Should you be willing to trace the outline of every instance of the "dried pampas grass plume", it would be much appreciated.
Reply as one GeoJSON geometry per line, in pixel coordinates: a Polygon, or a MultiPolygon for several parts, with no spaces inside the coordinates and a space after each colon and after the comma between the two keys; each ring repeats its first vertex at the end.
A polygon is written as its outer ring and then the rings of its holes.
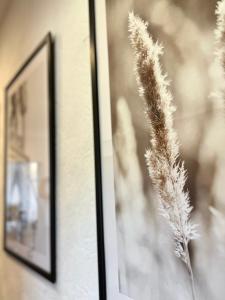
{"type": "Polygon", "coordinates": [[[215,36],[216,52],[216,56],[218,59],[220,63],[220,64],[223,68],[223,72],[225,75],[225,1],[223,0],[219,1],[217,3],[216,11],[215,11],[217,18],[217,26],[215,32],[215,36]]]}
{"type": "Polygon", "coordinates": [[[217,75],[219,79],[216,83],[217,83],[215,90],[212,94],[214,100],[217,100],[217,103],[221,103],[222,105],[223,111],[224,109],[225,91],[225,0],[221,0],[217,2],[217,4],[215,12],[217,19],[216,24],[216,28],[214,32],[215,42],[215,58],[214,62],[217,69],[217,75]]]}
{"type": "Polygon", "coordinates": [[[152,38],[148,33],[147,28],[148,24],[143,21],[132,13],[129,13],[129,33],[130,41],[135,53],[136,71],[136,76],[140,94],[145,100],[147,119],[150,125],[151,135],[150,146],[145,155],[148,171],[159,200],[161,214],[166,218],[172,230],[175,243],[175,253],[186,265],[191,276],[193,300],[195,297],[193,276],[188,247],[189,241],[198,237],[196,230],[196,226],[190,222],[190,215],[192,208],[190,205],[189,195],[184,189],[186,178],[186,173],[183,162],[178,162],[179,150],[177,136],[173,128],[173,113],[175,109],[172,104],[172,96],[168,89],[169,84],[166,74],[162,73],[161,67],[159,59],[163,52],[162,46],[157,43],[159,42],[154,43],[152,38]]]}

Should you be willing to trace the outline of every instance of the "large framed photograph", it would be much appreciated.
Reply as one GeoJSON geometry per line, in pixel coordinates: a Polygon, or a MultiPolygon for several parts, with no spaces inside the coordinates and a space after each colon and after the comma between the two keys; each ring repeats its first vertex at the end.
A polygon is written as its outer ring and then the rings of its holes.
{"type": "Polygon", "coordinates": [[[212,300],[222,300],[225,296],[225,187],[224,181],[225,167],[225,66],[225,1],[133,0],[89,0],[90,24],[95,153],[99,272],[100,298],[111,300],[212,300]]]}
{"type": "Polygon", "coordinates": [[[55,232],[55,158],[54,135],[54,78],[53,43],[50,32],[38,46],[27,60],[18,71],[7,86],[5,92],[5,202],[4,235],[4,247],[7,252],[51,281],[55,283],[56,277],[56,241],[55,232]]]}

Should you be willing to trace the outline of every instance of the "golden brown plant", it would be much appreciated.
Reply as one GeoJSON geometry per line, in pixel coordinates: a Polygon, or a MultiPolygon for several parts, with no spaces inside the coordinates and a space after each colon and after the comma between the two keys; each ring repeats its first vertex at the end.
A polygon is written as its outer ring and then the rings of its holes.
{"type": "Polygon", "coordinates": [[[150,145],[145,155],[149,174],[151,179],[159,201],[161,214],[166,218],[172,230],[173,236],[175,243],[175,253],[186,265],[191,277],[193,299],[195,299],[195,293],[192,269],[190,259],[188,245],[191,240],[197,238],[196,226],[190,222],[190,214],[193,208],[190,206],[189,193],[184,191],[186,179],[186,172],[184,168],[184,163],[179,161],[179,148],[176,134],[173,128],[173,119],[172,115],[174,110],[172,103],[172,96],[168,89],[169,83],[166,75],[162,73],[159,57],[163,54],[163,49],[158,43],[154,43],[152,38],[148,33],[147,28],[148,24],[143,21],[132,13],[129,13],[129,27],[130,41],[135,53],[136,70],[135,71],[140,94],[145,100],[147,119],[149,123],[151,136],[150,145]]]}

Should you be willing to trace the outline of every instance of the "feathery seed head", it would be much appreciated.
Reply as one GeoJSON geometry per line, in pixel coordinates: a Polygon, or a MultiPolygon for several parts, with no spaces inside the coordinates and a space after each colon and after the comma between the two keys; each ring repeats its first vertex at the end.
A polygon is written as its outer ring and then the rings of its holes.
{"type": "Polygon", "coordinates": [[[147,30],[148,24],[132,13],[129,13],[129,36],[132,47],[134,50],[136,67],[135,71],[140,94],[144,99],[147,108],[146,115],[150,125],[151,137],[149,149],[146,151],[145,156],[150,178],[157,193],[161,213],[167,220],[172,230],[176,246],[175,249],[175,254],[187,264],[187,246],[189,241],[197,237],[195,226],[190,223],[190,215],[192,208],[190,205],[189,195],[184,189],[186,178],[186,172],[184,168],[184,164],[178,162],[179,150],[176,133],[173,128],[173,119],[172,115],[175,109],[172,103],[173,97],[168,89],[169,83],[166,75],[162,73],[162,70],[159,59],[163,52],[163,48],[158,42],[154,42],[147,30]]]}
{"type": "Polygon", "coordinates": [[[217,17],[217,27],[215,31],[215,35],[216,51],[216,55],[223,68],[225,69],[225,0],[222,0],[217,3],[217,7],[215,12],[217,17]]]}

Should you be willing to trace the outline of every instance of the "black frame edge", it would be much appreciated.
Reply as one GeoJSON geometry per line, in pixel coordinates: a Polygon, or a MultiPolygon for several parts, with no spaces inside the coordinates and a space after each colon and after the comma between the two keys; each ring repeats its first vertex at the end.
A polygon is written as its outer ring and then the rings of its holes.
{"type": "Polygon", "coordinates": [[[99,294],[100,300],[107,300],[106,275],[105,258],[104,235],[104,225],[103,206],[102,183],[101,158],[100,131],[99,108],[98,76],[97,55],[96,31],[95,8],[95,0],[89,0],[89,21],[90,43],[91,74],[92,88],[92,95],[93,117],[93,121],[94,129],[93,127],[94,143],[95,165],[95,184],[96,206],[97,235],[98,259],[99,285],[99,294]]]}

